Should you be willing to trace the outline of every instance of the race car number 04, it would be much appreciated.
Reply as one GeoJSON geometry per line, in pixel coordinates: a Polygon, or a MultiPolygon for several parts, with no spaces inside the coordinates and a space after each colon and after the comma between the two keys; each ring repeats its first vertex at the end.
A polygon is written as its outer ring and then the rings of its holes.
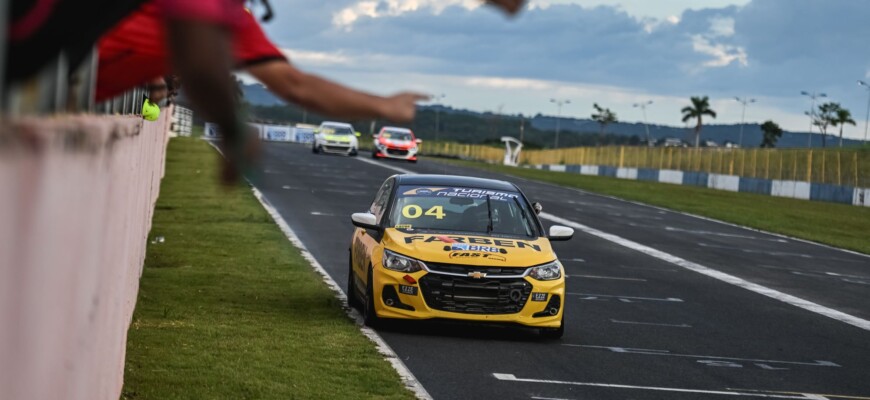
{"type": "Polygon", "coordinates": [[[410,204],[402,207],[402,214],[405,218],[414,219],[421,217],[423,215],[429,216],[433,216],[437,219],[443,219],[445,216],[442,206],[434,206],[430,208],[424,212],[422,207],[418,205],[410,204]]]}

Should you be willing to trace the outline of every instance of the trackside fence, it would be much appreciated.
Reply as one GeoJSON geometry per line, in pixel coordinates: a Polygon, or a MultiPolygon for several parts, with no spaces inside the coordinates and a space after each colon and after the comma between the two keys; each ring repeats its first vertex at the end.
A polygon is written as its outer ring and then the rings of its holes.
{"type": "Polygon", "coordinates": [[[159,121],[148,122],[137,116],[67,115],[0,119],[0,256],[0,399],[33,399],[116,400],[121,396],[127,333],[136,300],[153,210],[164,169],[165,150],[171,112],[163,112],[159,121]]]}
{"type": "MultiPolygon", "coordinates": [[[[603,147],[584,147],[544,150],[523,150],[520,159],[522,165],[587,165],[645,169],[671,170],[735,176],[763,179],[864,187],[870,187],[870,149],[819,149],[699,148],[607,146],[603,147]]],[[[441,142],[437,143],[426,143],[423,149],[426,154],[500,163],[504,156],[504,147],[441,142]]]]}

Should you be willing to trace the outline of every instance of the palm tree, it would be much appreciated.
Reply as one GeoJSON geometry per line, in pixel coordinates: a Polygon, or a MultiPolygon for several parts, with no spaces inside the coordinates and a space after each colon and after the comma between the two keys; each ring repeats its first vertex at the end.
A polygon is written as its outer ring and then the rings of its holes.
{"type": "Polygon", "coordinates": [[[703,97],[691,97],[690,99],[692,104],[690,106],[684,107],[681,111],[683,115],[682,121],[686,122],[692,119],[697,119],[697,123],[694,130],[695,134],[695,148],[699,147],[700,132],[703,124],[702,121],[704,115],[708,115],[712,118],[716,118],[717,114],[710,108],[708,95],[703,97]]]}
{"type": "Polygon", "coordinates": [[[606,125],[617,122],[617,118],[616,114],[609,109],[602,108],[596,103],[594,103],[594,107],[598,114],[592,114],[591,117],[593,120],[599,123],[601,127],[600,136],[601,137],[600,141],[604,141],[603,140],[605,133],[606,125]]]}
{"type": "Polygon", "coordinates": [[[840,126],[839,137],[839,147],[842,147],[843,143],[843,125],[848,124],[855,126],[856,122],[852,119],[850,111],[847,109],[842,108],[838,108],[832,121],[832,126],[840,126]]]}

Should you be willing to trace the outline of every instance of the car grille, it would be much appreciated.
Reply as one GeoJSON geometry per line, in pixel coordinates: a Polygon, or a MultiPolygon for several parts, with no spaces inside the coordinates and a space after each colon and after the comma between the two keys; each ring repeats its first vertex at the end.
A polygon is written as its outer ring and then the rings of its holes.
{"type": "Polygon", "coordinates": [[[446,273],[460,274],[466,277],[469,273],[478,272],[485,273],[487,277],[510,276],[523,275],[527,268],[514,268],[492,267],[487,267],[463,265],[431,263],[427,262],[427,267],[430,271],[446,273]]]}
{"type": "Polygon", "coordinates": [[[387,153],[391,155],[404,156],[408,154],[408,150],[392,149],[388,148],[387,151],[387,153]]]}
{"type": "Polygon", "coordinates": [[[533,286],[521,278],[505,279],[476,279],[429,273],[419,280],[422,294],[427,306],[437,310],[471,314],[511,314],[520,312],[527,301],[533,286]]]}
{"type": "Polygon", "coordinates": [[[346,146],[345,146],[326,145],[325,147],[324,145],[324,150],[329,151],[339,151],[343,152],[347,151],[349,147],[347,146],[346,146]]]}

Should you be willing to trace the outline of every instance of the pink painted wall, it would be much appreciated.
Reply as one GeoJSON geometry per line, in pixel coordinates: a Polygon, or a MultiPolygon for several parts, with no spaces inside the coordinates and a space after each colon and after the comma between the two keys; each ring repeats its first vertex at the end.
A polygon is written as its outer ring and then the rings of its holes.
{"type": "Polygon", "coordinates": [[[0,120],[0,400],[68,399],[73,400],[119,399],[122,388],[127,331],[135,305],[151,219],[163,172],[170,110],[165,110],[158,121],[148,122],[133,116],[102,116],[86,115],[0,120]]]}

